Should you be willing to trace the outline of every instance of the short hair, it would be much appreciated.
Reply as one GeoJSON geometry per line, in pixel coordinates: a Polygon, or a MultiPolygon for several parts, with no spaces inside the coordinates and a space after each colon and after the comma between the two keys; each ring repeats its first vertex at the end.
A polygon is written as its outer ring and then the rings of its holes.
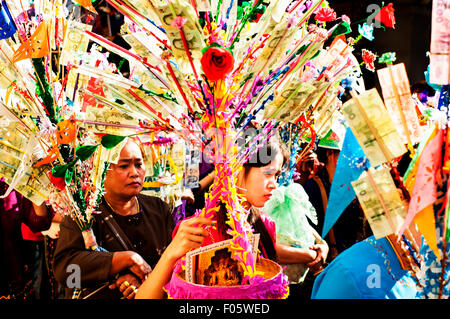
{"type": "Polygon", "coordinates": [[[319,146],[315,152],[317,155],[317,157],[318,161],[324,164],[327,164],[328,162],[328,155],[330,152],[334,152],[335,154],[341,152],[339,151],[341,150],[322,147],[319,146]]]}
{"type": "Polygon", "coordinates": [[[131,140],[133,142],[138,146],[141,152],[143,159],[144,163],[145,162],[147,161],[147,157],[145,149],[143,144],[137,136],[132,136],[134,137],[128,137],[127,143],[131,140]]]}
{"type": "Polygon", "coordinates": [[[414,83],[411,87],[411,93],[419,93],[426,92],[427,94],[427,96],[432,96],[435,94],[435,90],[425,81],[419,81],[421,82],[414,83]]]}

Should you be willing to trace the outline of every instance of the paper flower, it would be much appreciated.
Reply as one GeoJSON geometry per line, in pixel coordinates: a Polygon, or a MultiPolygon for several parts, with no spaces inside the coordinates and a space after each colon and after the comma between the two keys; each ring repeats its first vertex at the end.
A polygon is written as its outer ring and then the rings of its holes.
{"type": "Polygon", "coordinates": [[[335,11],[331,8],[327,7],[322,7],[316,12],[315,19],[318,21],[323,22],[327,22],[336,20],[337,16],[335,11]]]}
{"type": "Polygon", "coordinates": [[[373,32],[374,29],[372,25],[367,25],[369,24],[365,23],[361,26],[362,25],[358,25],[358,30],[360,34],[361,35],[365,38],[371,41],[374,39],[373,32]]]}
{"type": "Polygon", "coordinates": [[[386,52],[381,55],[378,60],[378,63],[382,63],[391,64],[396,61],[396,53],[394,52],[386,52]]]}
{"type": "Polygon", "coordinates": [[[226,75],[232,71],[234,66],[234,58],[232,53],[228,50],[215,43],[205,50],[201,59],[201,63],[203,71],[207,78],[212,81],[216,81],[220,79],[224,79],[226,75]]]}
{"type": "Polygon", "coordinates": [[[64,120],[59,122],[58,122],[56,126],[57,136],[57,140],[58,144],[70,144],[76,136],[77,130],[75,122],[71,120],[64,120]]]}
{"type": "Polygon", "coordinates": [[[374,72],[375,70],[374,61],[375,63],[376,58],[375,54],[368,50],[364,49],[362,49],[362,59],[364,63],[366,68],[371,71],[374,72]]]}
{"type": "Polygon", "coordinates": [[[350,26],[351,22],[350,18],[346,15],[342,15],[341,17],[342,21],[344,21],[348,24],[349,24],[350,26]]]}
{"type": "Polygon", "coordinates": [[[384,26],[389,27],[395,29],[394,25],[396,24],[395,19],[394,12],[395,10],[392,3],[389,3],[389,4],[382,8],[375,17],[374,19],[377,21],[381,22],[384,26]]]}
{"type": "Polygon", "coordinates": [[[53,185],[55,185],[59,190],[64,191],[66,184],[65,179],[64,177],[60,177],[54,176],[52,171],[49,171],[48,174],[49,179],[53,185]]]}
{"type": "Polygon", "coordinates": [[[343,20],[334,30],[331,36],[331,37],[335,37],[340,35],[344,35],[349,33],[352,31],[351,28],[350,23],[346,21],[343,18],[343,20]]]}
{"type": "Polygon", "coordinates": [[[177,17],[173,19],[172,24],[172,26],[177,28],[179,29],[183,27],[187,20],[186,18],[181,16],[177,16],[177,17]]]}

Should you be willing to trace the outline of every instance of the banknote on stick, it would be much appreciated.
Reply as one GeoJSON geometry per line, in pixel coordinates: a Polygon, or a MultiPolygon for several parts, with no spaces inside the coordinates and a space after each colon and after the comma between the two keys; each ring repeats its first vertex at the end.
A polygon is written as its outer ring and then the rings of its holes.
{"type": "Polygon", "coordinates": [[[405,65],[402,63],[391,65],[377,71],[379,81],[381,86],[384,103],[402,139],[404,144],[412,143],[413,145],[419,142],[422,134],[422,130],[415,109],[415,104],[411,96],[410,85],[406,71],[405,65]]]}
{"type": "Polygon", "coordinates": [[[431,34],[430,57],[430,68],[429,79],[431,84],[445,85],[450,84],[450,0],[434,0],[432,7],[432,21],[431,34]]]}
{"type": "Polygon", "coordinates": [[[406,215],[406,209],[404,204],[388,169],[384,167],[381,167],[376,170],[372,168],[362,173],[359,179],[351,183],[371,228],[374,235],[377,239],[397,232],[402,225],[406,215]]]}
{"type": "Polygon", "coordinates": [[[60,64],[66,66],[67,66],[69,62],[73,64],[73,63],[78,64],[79,62],[71,52],[75,52],[79,53],[82,52],[86,52],[89,43],[89,39],[86,35],[84,31],[86,30],[91,31],[93,26],[85,24],[79,22],[75,20],[71,20],[67,28],[64,39],[61,53],[60,58],[60,64]]]}
{"type": "Polygon", "coordinates": [[[316,87],[312,83],[306,82],[296,81],[289,81],[275,93],[274,101],[265,108],[265,117],[275,118],[281,121],[287,122],[294,118],[298,117],[304,110],[306,108],[305,103],[310,95],[315,91],[316,87]]]}
{"type": "MultiPolygon", "coordinates": [[[[158,0],[150,0],[151,3],[155,10],[156,15],[158,16],[162,26],[165,30],[171,45],[172,52],[179,67],[183,69],[188,67],[187,49],[195,60],[199,60],[201,58],[202,54],[201,50],[206,47],[202,29],[198,21],[197,16],[190,2],[182,0],[177,0],[169,2],[158,0]],[[173,23],[175,18],[181,17],[185,20],[182,29],[186,41],[187,47],[186,49],[180,31],[173,23]]],[[[185,70],[189,72],[193,70],[185,70]]]]}
{"type": "Polygon", "coordinates": [[[360,145],[370,162],[372,167],[374,167],[398,157],[406,152],[405,146],[390,117],[376,88],[374,88],[364,92],[360,95],[354,97],[343,104],[342,111],[347,121],[360,145]]]}

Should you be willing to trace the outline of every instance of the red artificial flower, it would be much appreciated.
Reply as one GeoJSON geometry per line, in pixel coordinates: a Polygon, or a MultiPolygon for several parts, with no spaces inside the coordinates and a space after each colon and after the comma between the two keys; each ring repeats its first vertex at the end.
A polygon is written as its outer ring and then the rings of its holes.
{"type": "Polygon", "coordinates": [[[66,187],[65,178],[63,177],[57,177],[53,176],[52,171],[49,171],[48,174],[50,180],[52,184],[54,184],[59,190],[64,191],[65,187],[66,187]]]}
{"type": "Polygon", "coordinates": [[[332,21],[336,20],[337,16],[335,11],[331,8],[327,7],[321,7],[316,13],[315,18],[317,21],[324,22],[332,21]]]}
{"type": "Polygon", "coordinates": [[[394,25],[396,24],[395,19],[394,12],[395,10],[392,3],[389,3],[389,4],[382,8],[374,18],[375,20],[380,22],[387,27],[389,27],[395,29],[394,25]]]}
{"type": "Polygon", "coordinates": [[[371,51],[364,49],[362,49],[362,59],[365,64],[366,68],[371,71],[374,71],[375,69],[374,63],[376,58],[375,53],[374,55],[371,51]]]}
{"type": "Polygon", "coordinates": [[[201,59],[201,63],[203,71],[207,78],[211,81],[216,81],[220,79],[224,79],[226,75],[232,71],[234,66],[234,58],[232,52],[216,44],[209,47],[205,50],[201,59]]]}

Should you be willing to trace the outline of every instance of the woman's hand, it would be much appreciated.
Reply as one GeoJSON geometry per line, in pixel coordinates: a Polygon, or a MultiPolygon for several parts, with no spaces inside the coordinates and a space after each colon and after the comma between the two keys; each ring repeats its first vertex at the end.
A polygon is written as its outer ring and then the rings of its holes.
{"type": "Polygon", "coordinates": [[[137,290],[137,288],[139,288],[141,284],[138,278],[135,276],[131,274],[126,274],[118,277],[115,283],[112,284],[108,287],[111,289],[119,288],[120,292],[123,294],[124,298],[131,299],[135,297],[137,290]]]}
{"type": "Polygon", "coordinates": [[[311,247],[312,249],[316,250],[321,259],[322,263],[325,263],[329,250],[329,248],[327,244],[325,243],[319,243],[321,244],[316,244],[311,247]]]}
{"type": "Polygon", "coordinates": [[[309,248],[317,252],[317,255],[315,259],[311,262],[306,264],[309,269],[314,273],[316,273],[322,270],[326,260],[328,252],[328,245],[326,244],[316,244],[312,246],[309,248]]]}
{"type": "Polygon", "coordinates": [[[195,202],[195,198],[193,193],[191,189],[186,188],[183,192],[180,199],[188,201],[187,202],[187,203],[192,204],[195,202]]]}
{"type": "Polygon", "coordinates": [[[172,241],[166,249],[152,272],[144,282],[137,293],[136,298],[141,299],[147,298],[156,299],[163,298],[164,294],[163,286],[169,281],[174,267],[178,259],[185,255],[190,250],[200,247],[205,237],[209,235],[208,231],[202,226],[208,226],[212,225],[212,221],[210,219],[202,217],[194,217],[182,221],[172,241]]]}
{"type": "Polygon", "coordinates": [[[212,225],[212,221],[210,219],[203,217],[195,217],[182,221],[175,236],[170,244],[166,250],[168,255],[171,260],[175,261],[182,257],[189,251],[200,247],[205,237],[209,236],[208,232],[203,226],[208,226],[212,225]]]}
{"type": "Polygon", "coordinates": [[[151,268],[140,255],[135,252],[131,251],[120,251],[118,252],[114,252],[112,262],[111,268],[109,272],[110,275],[115,275],[128,268],[132,272],[139,278],[143,281],[152,270],[151,268]]]}
{"type": "Polygon", "coordinates": [[[52,223],[49,229],[45,231],[42,231],[41,233],[46,236],[51,237],[49,238],[55,239],[59,238],[60,228],[60,223],[58,223],[52,222],[52,223]]]}
{"type": "Polygon", "coordinates": [[[131,260],[132,264],[129,268],[132,272],[138,276],[143,281],[152,270],[151,268],[139,254],[135,253],[131,256],[131,260]]]}
{"type": "Polygon", "coordinates": [[[310,262],[306,262],[306,266],[310,268],[315,266],[321,262],[321,257],[318,251],[310,247],[309,249],[309,253],[311,257],[311,261],[310,262]]]}

